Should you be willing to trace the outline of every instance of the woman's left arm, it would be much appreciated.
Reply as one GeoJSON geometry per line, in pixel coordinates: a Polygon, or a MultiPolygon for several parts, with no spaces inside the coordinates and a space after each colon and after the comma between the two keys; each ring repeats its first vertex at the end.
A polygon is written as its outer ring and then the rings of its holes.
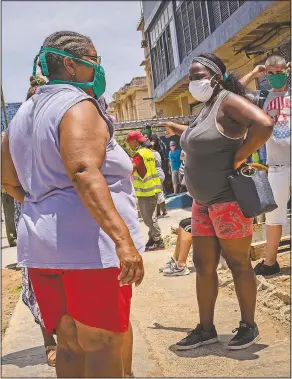
{"type": "Polygon", "coordinates": [[[2,185],[8,194],[15,198],[18,201],[22,203],[24,202],[24,198],[26,194],[19,181],[14,164],[13,163],[9,149],[9,143],[8,132],[6,132],[3,138],[1,148],[2,171],[1,178],[2,185]]]}
{"type": "Polygon", "coordinates": [[[235,155],[234,168],[237,169],[240,165],[246,161],[246,158],[263,146],[270,137],[272,135],[274,124],[273,120],[261,109],[246,99],[237,95],[230,94],[232,95],[226,97],[222,109],[224,113],[238,124],[247,129],[247,136],[243,143],[235,155]]]}

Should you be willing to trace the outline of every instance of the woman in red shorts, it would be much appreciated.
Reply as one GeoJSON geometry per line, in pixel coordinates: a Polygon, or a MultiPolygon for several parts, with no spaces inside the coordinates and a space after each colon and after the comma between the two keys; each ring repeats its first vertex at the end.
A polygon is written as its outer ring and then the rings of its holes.
{"type": "Polygon", "coordinates": [[[214,310],[218,292],[218,279],[216,271],[220,257],[221,249],[232,273],[241,313],[241,320],[235,335],[228,344],[228,349],[237,350],[251,346],[259,337],[259,332],[254,319],[256,300],[256,280],[250,261],[250,246],[252,238],[253,220],[244,217],[231,189],[228,178],[249,156],[266,142],[272,133],[273,125],[271,118],[245,98],[245,90],[233,74],[227,75],[224,63],[213,54],[202,54],[193,60],[189,72],[189,89],[193,97],[204,104],[202,111],[189,127],[170,123],[163,123],[169,135],[174,134],[181,135],[181,145],[186,154],[185,177],[188,190],[194,199],[192,213],[193,257],[196,268],[196,276],[197,298],[199,307],[200,323],[186,337],[176,344],[177,350],[186,350],[217,342],[218,338],[214,323],[214,310]]]}

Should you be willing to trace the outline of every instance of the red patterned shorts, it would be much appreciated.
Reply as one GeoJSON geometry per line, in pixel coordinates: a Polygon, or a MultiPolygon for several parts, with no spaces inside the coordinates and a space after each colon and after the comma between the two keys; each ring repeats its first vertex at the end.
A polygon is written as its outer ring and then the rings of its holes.
{"type": "Polygon", "coordinates": [[[221,239],[236,239],[251,236],[253,232],[253,218],[246,218],[243,214],[237,202],[236,201],[232,202],[218,203],[212,205],[200,204],[194,201],[193,200],[192,213],[192,236],[216,236],[221,239]]]}

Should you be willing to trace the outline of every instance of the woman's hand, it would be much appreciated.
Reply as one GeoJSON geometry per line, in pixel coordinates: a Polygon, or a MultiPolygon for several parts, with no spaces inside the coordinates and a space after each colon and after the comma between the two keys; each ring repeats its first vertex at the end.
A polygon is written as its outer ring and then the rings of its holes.
{"type": "Polygon", "coordinates": [[[184,125],[177,124],[173,122],[162,122],[157,124],[159,125],[157,126],[164,127],[166,130],[165,136],[168,138],[172,137],[170,136],[178,135],[180,136],[188,126],[184,125]]]}
{"type": "Polygon", "coordinates": [[[166,130],[165,135],[167,138],[171,138],[170,137],[175,135],[176,134],[175,130],[175,126],[176,124],[172,122],[163,122],[159,123],[159,125],[160,127],[164,127],[166,130]]]}
{"type": "Polygon", "coordinates": [[[243,164],[247,162],[247,159],[241,160],[239,160],[235,158],[233,168],[236,170],[243,164]]]}
{"type": "Polygon", "coordinates": [[[138,252],[131,240],[127,242],[123,241],[120,245],[117,245],[117,254],[120,260],[122,270],[118,278],[121,286],[126,285],[134,284],[139,287],[143,279],[144,275],[144,270],[143,261],[141,256],[138,252]]]}

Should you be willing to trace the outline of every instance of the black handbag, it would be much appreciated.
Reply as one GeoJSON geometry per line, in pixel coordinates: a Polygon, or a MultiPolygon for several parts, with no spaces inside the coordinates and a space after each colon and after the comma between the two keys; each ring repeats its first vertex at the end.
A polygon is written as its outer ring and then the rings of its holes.
{"type": "Polygon", "coordinates": [[[229,176],[229,180],[234,194],[244,216],[248,218],[253,218],[258,216],[263,213],[267,213],[279,208],[275,202],[273,194],[266,171],[257,169],[251,166],[245,164],[236,171],[234,175],[229,176]]]}

